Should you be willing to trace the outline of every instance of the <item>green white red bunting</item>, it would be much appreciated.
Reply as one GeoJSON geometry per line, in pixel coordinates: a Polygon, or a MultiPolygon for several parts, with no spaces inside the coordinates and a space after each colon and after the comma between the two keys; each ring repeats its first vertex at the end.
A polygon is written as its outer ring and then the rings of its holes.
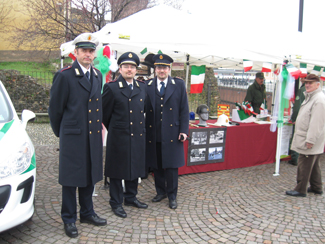
{"type": "Polygon", "coordinates": [[[301,70],[300,70],[293,65],[291,64],[287,64],[286,66],[287,70],[290,74],[290,75],[296,79],[298,79],[301,73],[301,70]]]}
{"type": "Polygon", "coordinates": [[[250,60],[243,59],[245,60],[243,60],[244,72],[246,72],[252,69],[253,65],[253,62],[250,60]]]}
{"type": "Polygon", "coordinates": [[[204,65],[200,66],[191,66],[191,86],[190,93],[202,93],[204,82],[205,76],[205,72],[206,66],[204,65]]]}
{"type": "Polygon", "coordinates": [[[321,70],[321,67],[319,66],[314,66],[313,70],[309,73],[314,74],[318,76],[321,70]]]}
{"type": "Polygon", "coordinates": [[[300,63],[300,72],[301,70],[300,78],[305,78],[307,75],[307,64],[305,63],[300,63]]]}
{"type": "Polygon", "coordinates": [[[263,66],[261,72],[271,72],[272,64],[273,63],[265,62],[267,63],[263,63],[263,66]]]}

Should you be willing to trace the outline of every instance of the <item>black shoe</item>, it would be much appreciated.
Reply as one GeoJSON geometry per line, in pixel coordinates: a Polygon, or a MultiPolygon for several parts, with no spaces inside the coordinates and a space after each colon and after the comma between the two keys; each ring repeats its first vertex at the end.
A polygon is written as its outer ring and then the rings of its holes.
{"type": "Polygon", "coordinates": [[[156,195],[152,200],[152,202],[159,202],[165,198],[167,198],[167,195],[165,194],[163,195],[156,195]]]}
{"type": "Polygon", "coordinates": [[[120,207],[112,208],[112,210],[116,216],[123,218],[126,218],[127,216],[127,215],[122,206],[118,206],[120,207]]]}
{"type": "Polygon", "coordinates": [[[301,193],[293,190],[289,191],[286,191],[286,194],[291,196],[302,197],[306,197],[306,194],[301,193]]]}
{"type": "Polygon", "coordinates": [[[95,214],[91,216],[86,218],[80,218],[80,222],[83,223],[87,223],[92,224],[96,226],[103,226],[107,224],[107,223],[106,219],[101,218],[96,214],[95,214]]]}
{"type": "Polygon", "coordinates": [[[133,206],[139,208],[144,208],[144,209],[148,208],[148,205],[139,201],[140,200],[136,199],[132,202],[129,202],[125,200],[124,203],[125,206],[133,206]]]}
{"type": "Polygon", "coordinates": [[[68,224],[64,224],[64,228],[66,235],[72,238],[74,238],[78,236],[78,231],[76,227],[75,223],[66,223],[68,224]]]}
{"type": "Polygon", "coordinates": [[[287,162],[292,165],[297,166],[299,164],[295,161],[291,160],[287,162]]]}
{"type": "Polygon", "coordinates": [[[169,207],[172,209],[176,209],[177,208],[177,204],[176,200],[169,200],[169,207]]]}
{"type": "Polygon", "coordinates": [[[309,186],[307,189],[307,193],[308,192],[316,194],[321,194],[319,195],[323,194],[323,191],[318,191],[312,190],[309,186]]]}

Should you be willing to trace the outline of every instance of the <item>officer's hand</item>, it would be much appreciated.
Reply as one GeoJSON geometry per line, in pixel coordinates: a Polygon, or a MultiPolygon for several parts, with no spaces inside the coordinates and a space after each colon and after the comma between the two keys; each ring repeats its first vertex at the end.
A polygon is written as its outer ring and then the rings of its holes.
{"type": "Polygon", "coordinates": [[[178,139],[179,140],[182,142],[184,142],[186,140],[187,136],[185,133],[180,133],[178,139]]]}
{"type": "Polygon", "coordinates": [[[306,142],[306,145],[307,149],[311,149],[313,146],[313,144],[309,143],[306,142]]]}

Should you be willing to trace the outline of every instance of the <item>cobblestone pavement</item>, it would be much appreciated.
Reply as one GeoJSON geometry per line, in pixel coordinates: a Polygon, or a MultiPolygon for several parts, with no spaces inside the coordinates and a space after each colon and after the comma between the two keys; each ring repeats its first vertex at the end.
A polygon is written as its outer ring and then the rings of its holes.
{"type": "MultiPolygon", "coordinates": [[[[280,168],[280,176],[273,176],[274,164],[270,164],[246,168],[185,175],[179,177],[178,209],[174,210],[169,209],[167,198],[159,203],[152,203],[151,199],[155,196],[154,181],[151,175],[140,183],[138,198],[149,205],[148,209],[137,209],[133,207],[125,206],[128,217],[124,219],[115,216],[108,205],[109,190],[103,189],[103,181],[96,185],[97,196],[94,197],[94,207],[98,215],[107,219],[108,224],[102,227],[98,227],[82,223],[78,219],[76,223],[79,233],[78,238],[69,238],[64,233],[62,221],[60,217],[61,199],[61,188],[58,182],[58,145],[36,145],[37,179],[35,201],[35,212],[32,220],[0,234],[0,243],[151,243],[309,243],[325,243],[325,200],[324,196],[309,194],[304,198],[286,196],[284,191],[292,189],[295,185],[296,167],[282,162],[280,168]]],[[[325,167],[323,163],[322,171],[325,176],[325,167]]]]}

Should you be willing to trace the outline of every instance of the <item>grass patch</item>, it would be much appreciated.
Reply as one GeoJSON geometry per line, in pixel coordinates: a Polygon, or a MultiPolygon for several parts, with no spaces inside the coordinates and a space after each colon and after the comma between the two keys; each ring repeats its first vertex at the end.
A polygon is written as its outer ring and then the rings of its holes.
{"type": "Polygon", "coordinates": [[[53,65],[52,65],[48,62],[44,63],[32,62],[1,62],[0,65],[0,69],[5,69],[16,70],[22,72],[37,72],[35,71],[42,72],[51,72],[55,71],[55,69],[53,65]]]}

